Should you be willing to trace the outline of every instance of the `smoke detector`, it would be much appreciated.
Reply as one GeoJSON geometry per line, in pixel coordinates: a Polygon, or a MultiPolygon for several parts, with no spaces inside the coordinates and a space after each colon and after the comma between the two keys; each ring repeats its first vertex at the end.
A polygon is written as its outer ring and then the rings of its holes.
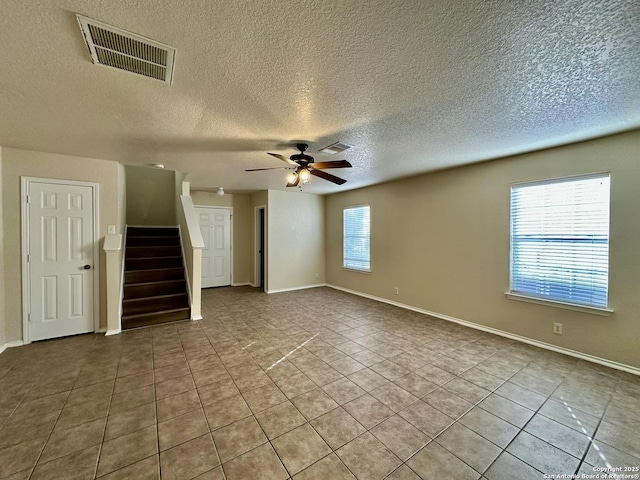
{"type": "Polygon", "coordinates": [[[154,79],[167,84],[172,83],[174,61],[176,50],[173,48],[142,36],[117,28],[81,15],[77,13],[77,18],[92,59],[94,63],[154,79]]]}

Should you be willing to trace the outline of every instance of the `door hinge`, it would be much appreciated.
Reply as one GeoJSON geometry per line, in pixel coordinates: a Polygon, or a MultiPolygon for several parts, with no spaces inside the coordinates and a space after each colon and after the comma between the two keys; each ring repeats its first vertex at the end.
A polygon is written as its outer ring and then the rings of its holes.
{"type": "Polygon", "coordinates": [[[30,254],[27,254],[27,258],[26,259],[27,263],[30,263],[30,254]]]}
{"type": "Polygon", "coordinates": [[[30,204],[31,202],[31,195],[27,195],[27,204],[30,204]]]}

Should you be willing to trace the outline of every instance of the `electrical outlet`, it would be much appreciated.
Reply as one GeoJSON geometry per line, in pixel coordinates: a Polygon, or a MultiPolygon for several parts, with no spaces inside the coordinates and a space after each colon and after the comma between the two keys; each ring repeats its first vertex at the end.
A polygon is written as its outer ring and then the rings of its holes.
{"type": "Polygon", "coordinates": [[[394,294],[397,295],[399,294],[399,290],[398,287],[394,287],[394,294]]]}
{"type": "Polygon", "coordinates": [[[562,335],[563,331],[563,324],[561,323],[554,323],[553,326],[553,333],[555,334],[562,335]]]}

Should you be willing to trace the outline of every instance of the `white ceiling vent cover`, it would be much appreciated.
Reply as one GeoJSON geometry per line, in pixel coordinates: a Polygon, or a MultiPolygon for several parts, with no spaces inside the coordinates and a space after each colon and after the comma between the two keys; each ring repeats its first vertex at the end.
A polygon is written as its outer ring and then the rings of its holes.
{"type": "Polygon", "coordinates": [[[176,50],[173,48],[152,40],[77,14],[78,20],[94,63],[140,75],[157,80],[167,84],[172,84],[174,59],[176,50]]]}
{"type": "Polygon", "coordinates": [[[318,151],[325,153],[331,154],[335,154],[340,153],[348,149],[353,148],[353,146],[351,145],[340,142],[336,142],[336,143],[330,145],[318,151]]]}

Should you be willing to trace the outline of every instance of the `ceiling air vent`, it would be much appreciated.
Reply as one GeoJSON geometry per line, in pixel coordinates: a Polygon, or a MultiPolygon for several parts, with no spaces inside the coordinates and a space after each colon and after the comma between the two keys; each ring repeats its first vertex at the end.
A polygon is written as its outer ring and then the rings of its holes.
{"type": "Polygon", "coordinates": [[[140,75],[157,80],[170,85],[172,80],[175,49],[160,43],[83,16],[78,14],[77,17],[92,58],[94,63],[140,75]]]}
{"type": "Polygon", "coordinates": [[[337,142],[333,144],[320,150],[320,152],[331,154],[335,154],[340,153],[348,149],[354,147],[351,145],[339,142],[337,142]]]}

